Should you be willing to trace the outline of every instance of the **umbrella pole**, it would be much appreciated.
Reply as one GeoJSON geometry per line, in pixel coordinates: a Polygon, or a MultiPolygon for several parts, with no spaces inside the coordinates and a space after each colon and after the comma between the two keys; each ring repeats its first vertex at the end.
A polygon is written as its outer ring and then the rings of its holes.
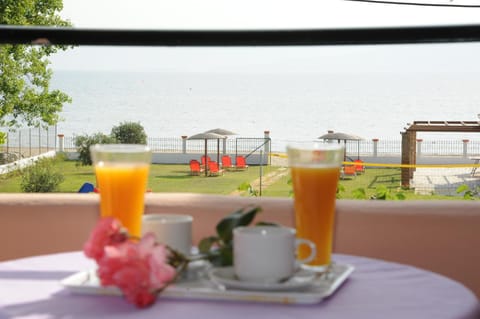
{"type": "Polygon", "coordinates": [[[221,140],[217,139],[217,163],[220,168],[219,155],[219,141],[221,140]]]}
{"type": "Polygon", "coordinates": [[[205,175],[207,178],[208,174],[208,160],[207,143],[207,139],[205,139],[205,175]]]}

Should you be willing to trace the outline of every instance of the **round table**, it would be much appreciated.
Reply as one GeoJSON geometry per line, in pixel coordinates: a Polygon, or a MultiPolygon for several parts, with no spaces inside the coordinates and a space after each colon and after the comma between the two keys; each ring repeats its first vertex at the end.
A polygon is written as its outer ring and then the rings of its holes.
{"type": "Polygon", "coordinates": [[[74,294],[65,290],[58,281],[76,272],[95,266],[79,252],[73,252],[20,259],[0,263],[0,318],[101,318],[177,318],[273,318],[277,319],[288,318],[391,318],[438,318],[480,318],[479,303],[475,295],[461,284],[443,276],[413,267],[369,258],[346,255],[334,255],[335,262],[353,265],[356,269],[335,294],[319,303],[312,305],[291,305],[243,302],[222,302],[216,301],[159,299],[152,307],[145,309],[138,309],[118,296],[106,296],[74,294]]]}

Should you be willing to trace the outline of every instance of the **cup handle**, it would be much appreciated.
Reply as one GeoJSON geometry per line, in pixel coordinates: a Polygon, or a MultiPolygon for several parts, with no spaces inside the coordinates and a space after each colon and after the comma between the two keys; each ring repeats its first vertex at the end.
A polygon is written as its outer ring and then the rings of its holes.
{"type": "Polygon", "coordinates": [[[316,245],[311,241],[306,239],[300,238],[296,238],[295,245],[297,250],[298,246],[299,246],[303,244],[308,245],[310,248],[310,255],[307,257],[303,259],[299,260],[297,260],[298,263],[303,264],[313,261],[313,260],[315,257],[317,252],[316,249],[316,245]]]}

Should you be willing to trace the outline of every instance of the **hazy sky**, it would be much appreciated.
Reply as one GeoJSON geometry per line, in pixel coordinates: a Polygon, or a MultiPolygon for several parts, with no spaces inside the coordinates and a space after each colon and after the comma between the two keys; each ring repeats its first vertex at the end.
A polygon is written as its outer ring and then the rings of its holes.
{"type": "MultiPolygon", "coordinates": [[[[178,29],[267,29],[351,27],[480,23],[480,8],[462,8],[397,5],[336,0],[289,0],[248,0],[236,1],[214,0],[100,0],[64,0],[63,17],[71,21],[75,27],[84,28],[178,29]]],[[[480,67],[476,64],[470,65],[480,53],[480,45],[474,44],[454,45],[377,46],[337,47],[232,48],[118,47],[79,47],[59,54],[51,58],[55,70],[67,69],[136,70],[235,72],[245,71],[266,72],[325,72],[386,71],[397,70],[410,71],[413,67],[417,72],[442,69],[462,71],[480,67]]],[[[451,0],[425,0],[447,3],[451,0]]]]}

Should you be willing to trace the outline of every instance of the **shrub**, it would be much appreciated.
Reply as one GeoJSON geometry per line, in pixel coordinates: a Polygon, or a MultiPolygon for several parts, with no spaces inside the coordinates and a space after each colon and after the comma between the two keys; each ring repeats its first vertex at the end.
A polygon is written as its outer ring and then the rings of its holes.
{"type": "MultiPolygon", "coordinates": [[[[383,185],[378,185],[375,189],[375,194],[371,195],[368,199],[375,200],[405,200],[406,198],[404,193],[400,191],[398,191],[392,192],[387,186],[383,185]]],[[[355,199],[366,199],[368,198],[367,193],[364,188],[358,188],[352,191],[352,193],[355,199]]]]}
{"type": "Polygon", "coordinates": [[[43,193],[59,191],[58,190],[59,185],[65,180],[63,174],[58,171],[55,167],[56,160],[51,158],[41,158],[36,163],[31,166],[24,169],[22,173],[21,184],[21,188],[23,192],[32,193],[43,193]]]}
{"type": "Polygon", "coordinates": [[[243,183],[237,187],[237,190],[243,192],[245,192],[250,196],[258,197],[259,195],[259,191],[253,188],[253,187],[250,183],[246,182],[243,183]]]}
{"type": "Polygon", "coordinates": [[[104,144],[115,143],[115,140],[111,137],[102,133],[96,133],[92,135],[81,135],[75,137],[75,143],[76,149],[79,154],[79,159],[82,165],[92,165],[92,160],[90,154],[90,146],[96,144],[104,144]]]}
{"type": "Polygon", "coordinates": [[[476,198],[476,197],[480,195],[480,186],[475,186],[471,188],[470,186],[466,184],[462,184],[456,189],[456,193],[460,194],[463,193],[463,198],[472,200],[476,198]]]}
{"type": "Polygon", "coordinates": [[[143,127],[140,123],[130,122],[123,122],[119,125],[112,128],[111,135],[118,143],[125,144],[147,144],[147,136],[143,127]]]}

